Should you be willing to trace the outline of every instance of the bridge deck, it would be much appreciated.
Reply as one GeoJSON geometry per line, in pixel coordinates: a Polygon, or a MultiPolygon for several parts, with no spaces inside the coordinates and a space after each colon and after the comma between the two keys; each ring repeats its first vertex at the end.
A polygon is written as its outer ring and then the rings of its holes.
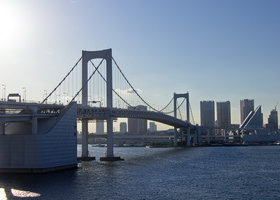
{"type": "MultiPolygon", "coordinates": [[[[78,105],[77,112],[77,119],[108,119],[109,117],[118,118],[132,118],[145,119],[155,121],[172,126],[179,128],[184,128],[193,127],[193,125],[188,122],[184,121],[168,115],[158,112],[148,111],[144,111],[128,109],[113,108],[111,109],[104,107],[94,107],[78,105]]],[[[28,120],[36,115],[36,117],[41,118],[52,117],[57,115],[65,106],[56,104],[47,104],[33,103],[6,101],[0,101],[0,110],[5,111],[0,114],[0,121],[14,121],[12,120],[18,121],[22,120],[24,121],[28,120]],[[16,113],[8,113],[6,109],[16,109],[22,112],[16,113]],[[25,112],[32,109],[36,108],[37,112],[25,112]],[[24,110],[23,113],[21,110],[24,110]]]]}
{"type": "Polygon", "coordinates": [[[134,118],[151,120],[155,121],[179,128],[184,128],[193,127],[193,125],[188,122],[187,122],[159,112],[147,111],[143,111],[126,109],[114,108],[110,109],[103,107],[97,107],[83,106],[79,105],[77,114],[79,119],[107,119],[108,117],[119,118],[134,118]]]}

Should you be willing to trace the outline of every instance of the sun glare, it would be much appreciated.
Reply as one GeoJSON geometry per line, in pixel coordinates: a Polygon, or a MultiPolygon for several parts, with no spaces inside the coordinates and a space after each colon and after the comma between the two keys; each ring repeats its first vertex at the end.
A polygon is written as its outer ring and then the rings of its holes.
{"type": "Polygon", "coordinates": [[[13,46],[20,42],[23,38],[25,27],[26,29],[24,22],[25,22],[23,17],[22,14],[18,8],[12,5],[6,3],[0,3],[0,46],[4,47],[4,48],[13,46]]]}

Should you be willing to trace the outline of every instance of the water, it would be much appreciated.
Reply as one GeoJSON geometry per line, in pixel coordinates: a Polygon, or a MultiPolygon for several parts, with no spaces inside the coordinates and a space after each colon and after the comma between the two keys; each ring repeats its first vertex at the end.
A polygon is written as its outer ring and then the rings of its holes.
{"type": "MultiPolygon", "coordinates": [[[[125,161],[110,163],[96,161],[82,163],[80,169],[54,173],[31,175],[0,175],[0,195],[9,199],[20,197],[27,197],[35,199],[133,199],[250,199],[280,199],[280,191],[279,187],[280,183],[280,146],[253,146],[251,147],[201,147],[184,149],[162,148],[115,148],[115,154],[124,158],[125,161]]],[[[98,158],[104,155],[106,148],[90,147],[90,153],[98,158]]]]}

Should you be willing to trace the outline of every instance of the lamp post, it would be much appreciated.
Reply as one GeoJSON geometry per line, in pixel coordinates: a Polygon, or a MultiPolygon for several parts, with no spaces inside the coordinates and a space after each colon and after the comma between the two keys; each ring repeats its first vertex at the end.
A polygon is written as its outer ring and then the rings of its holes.
{"type": "Polygon", "coordinates": [[[2,84],[2,100],[5,101],[6,100],[6,96],[5,98],[6,94],[6,85],[4,84],[2,84]]]}
{"type": "MultiPolygon", "coordinates": [[[[44,90],[43,97],[44,100],[47,96],[47,90],[44,90]]],[[[45,102],[47,105],[47,100],[45,102]]]]}
{"type": "Polygon", "coordinates": [[[23,87],[23,102],[26,101],[26,87],[23,87]]]}

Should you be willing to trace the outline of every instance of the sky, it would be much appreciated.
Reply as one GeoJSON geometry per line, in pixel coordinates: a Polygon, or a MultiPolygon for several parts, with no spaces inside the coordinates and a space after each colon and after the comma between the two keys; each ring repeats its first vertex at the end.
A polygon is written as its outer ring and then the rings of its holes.
{"type": "Polygon", "coordinates": [[[240,123],[240,99],[250,98],[255,100],[255,106],[262,105],[265,124],[270,111],[280,99],[279,85],[280,63],[280,0],[189,0],[141,0],[117,0],[90,0],[50,0],[46,1],[38,0],[0,0],[0,84],[6,86],[7,93],[16,92],[21,93],[24,86],[27,91],[27,100],[41,100],[44,90],[50,91],[65,75],[81,55],[81,50],[96,50],[112,48],[114,58],[118,61],[123,71],[135,87],[142,91],[141,95],[152,104],[164,106],[174,93],[190,92],[190,100],[196,124],[200,122],[200,111],[199,104],[200,100],[231,101],[232,123],[240,123]]]}

